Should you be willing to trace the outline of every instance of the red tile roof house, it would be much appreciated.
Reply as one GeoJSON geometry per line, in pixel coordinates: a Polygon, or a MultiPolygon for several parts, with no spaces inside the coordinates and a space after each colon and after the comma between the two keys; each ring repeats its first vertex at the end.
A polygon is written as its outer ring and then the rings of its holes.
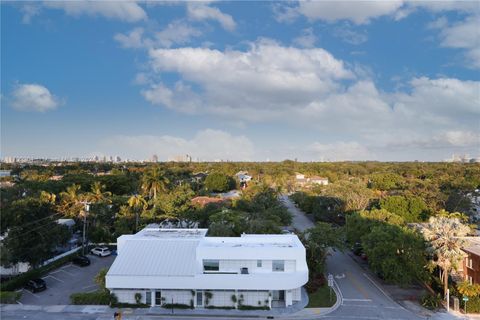
{"type": "Polygon", "coordinates": [[[224,199],[220,198],[211,197],[205,196],[200,196],[193,198],[191,201],[193,205],[198,206],[196,205],[203,207],[210,203],[220,203],[224,201],[224,199]]]}

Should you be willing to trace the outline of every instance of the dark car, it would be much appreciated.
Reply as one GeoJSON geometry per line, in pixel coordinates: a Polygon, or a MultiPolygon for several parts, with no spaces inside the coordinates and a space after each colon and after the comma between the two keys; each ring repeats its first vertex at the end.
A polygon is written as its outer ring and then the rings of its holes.
{"type": "Polygon", "coordinates": [[[25,287],[25,289],[27,289],[33,292],[33,293],[41,291],[48,289],[47,288],[45,281],[42,279],[33,279],[28,281],[25,287]]]}
{"type": "Polygon", "coordinates": [[[77,256],[72,259],[72,263],[79,266],[87,266],[91,263],[89,258],[85,256],[77,256]]]}

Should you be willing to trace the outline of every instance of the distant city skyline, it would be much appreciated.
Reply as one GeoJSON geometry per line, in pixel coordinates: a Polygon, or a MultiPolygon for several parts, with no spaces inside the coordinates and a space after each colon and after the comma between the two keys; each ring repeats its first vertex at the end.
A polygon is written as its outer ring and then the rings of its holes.
{"type": "Polygon", "coordinates": [[[80,158],[117,156],[122,159],[145,160],[157,156],[158,161],[178,160],[186,156],[205,161],[281,161],[287,159],[307,161],[375,160],[380,161],[444,161],[455,155],[480,158],[480,27],[480,6],[477,1],[299,2],[57,2],[1,2],[1,158],[80,158]]]}

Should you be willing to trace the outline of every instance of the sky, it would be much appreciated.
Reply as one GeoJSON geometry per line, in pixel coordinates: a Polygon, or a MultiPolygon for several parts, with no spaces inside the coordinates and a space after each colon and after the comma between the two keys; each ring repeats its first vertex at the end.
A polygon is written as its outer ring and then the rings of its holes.
{"type": "Polygon", "coordinates": [[[1,2],[1,157],[86,157],[110,155],[139,160],[157,155],[161,161],[185,153],[198,160],[277,161],[294,158],[303,161],[376,160],[381,161],[442,161],[456,154],[480,157],[480,1],[337,1],[189,2],[109,1],[1,2]]]}

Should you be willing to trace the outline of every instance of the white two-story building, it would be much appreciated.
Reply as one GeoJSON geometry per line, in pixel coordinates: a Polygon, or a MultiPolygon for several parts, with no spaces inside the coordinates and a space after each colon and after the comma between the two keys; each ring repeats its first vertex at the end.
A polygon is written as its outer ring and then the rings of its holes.
{"type": "Polygon", "coordinates": [[[117,296],[119,302],[130,303],[142,302],[152,306],[158,306],[166,304],[181,304],[197,308],[208,307],[246,308],[253,307],[287,307],[301,300],[301,288],[308,280],[308,272],[305,249],[296,235],[243,235],[239,237],[206,237],[207,229],[162,229],[151,226],[144,229],[134,235],[124,235],[118,238],[118,255],[106,276],[106,287],[117,296]]]}

